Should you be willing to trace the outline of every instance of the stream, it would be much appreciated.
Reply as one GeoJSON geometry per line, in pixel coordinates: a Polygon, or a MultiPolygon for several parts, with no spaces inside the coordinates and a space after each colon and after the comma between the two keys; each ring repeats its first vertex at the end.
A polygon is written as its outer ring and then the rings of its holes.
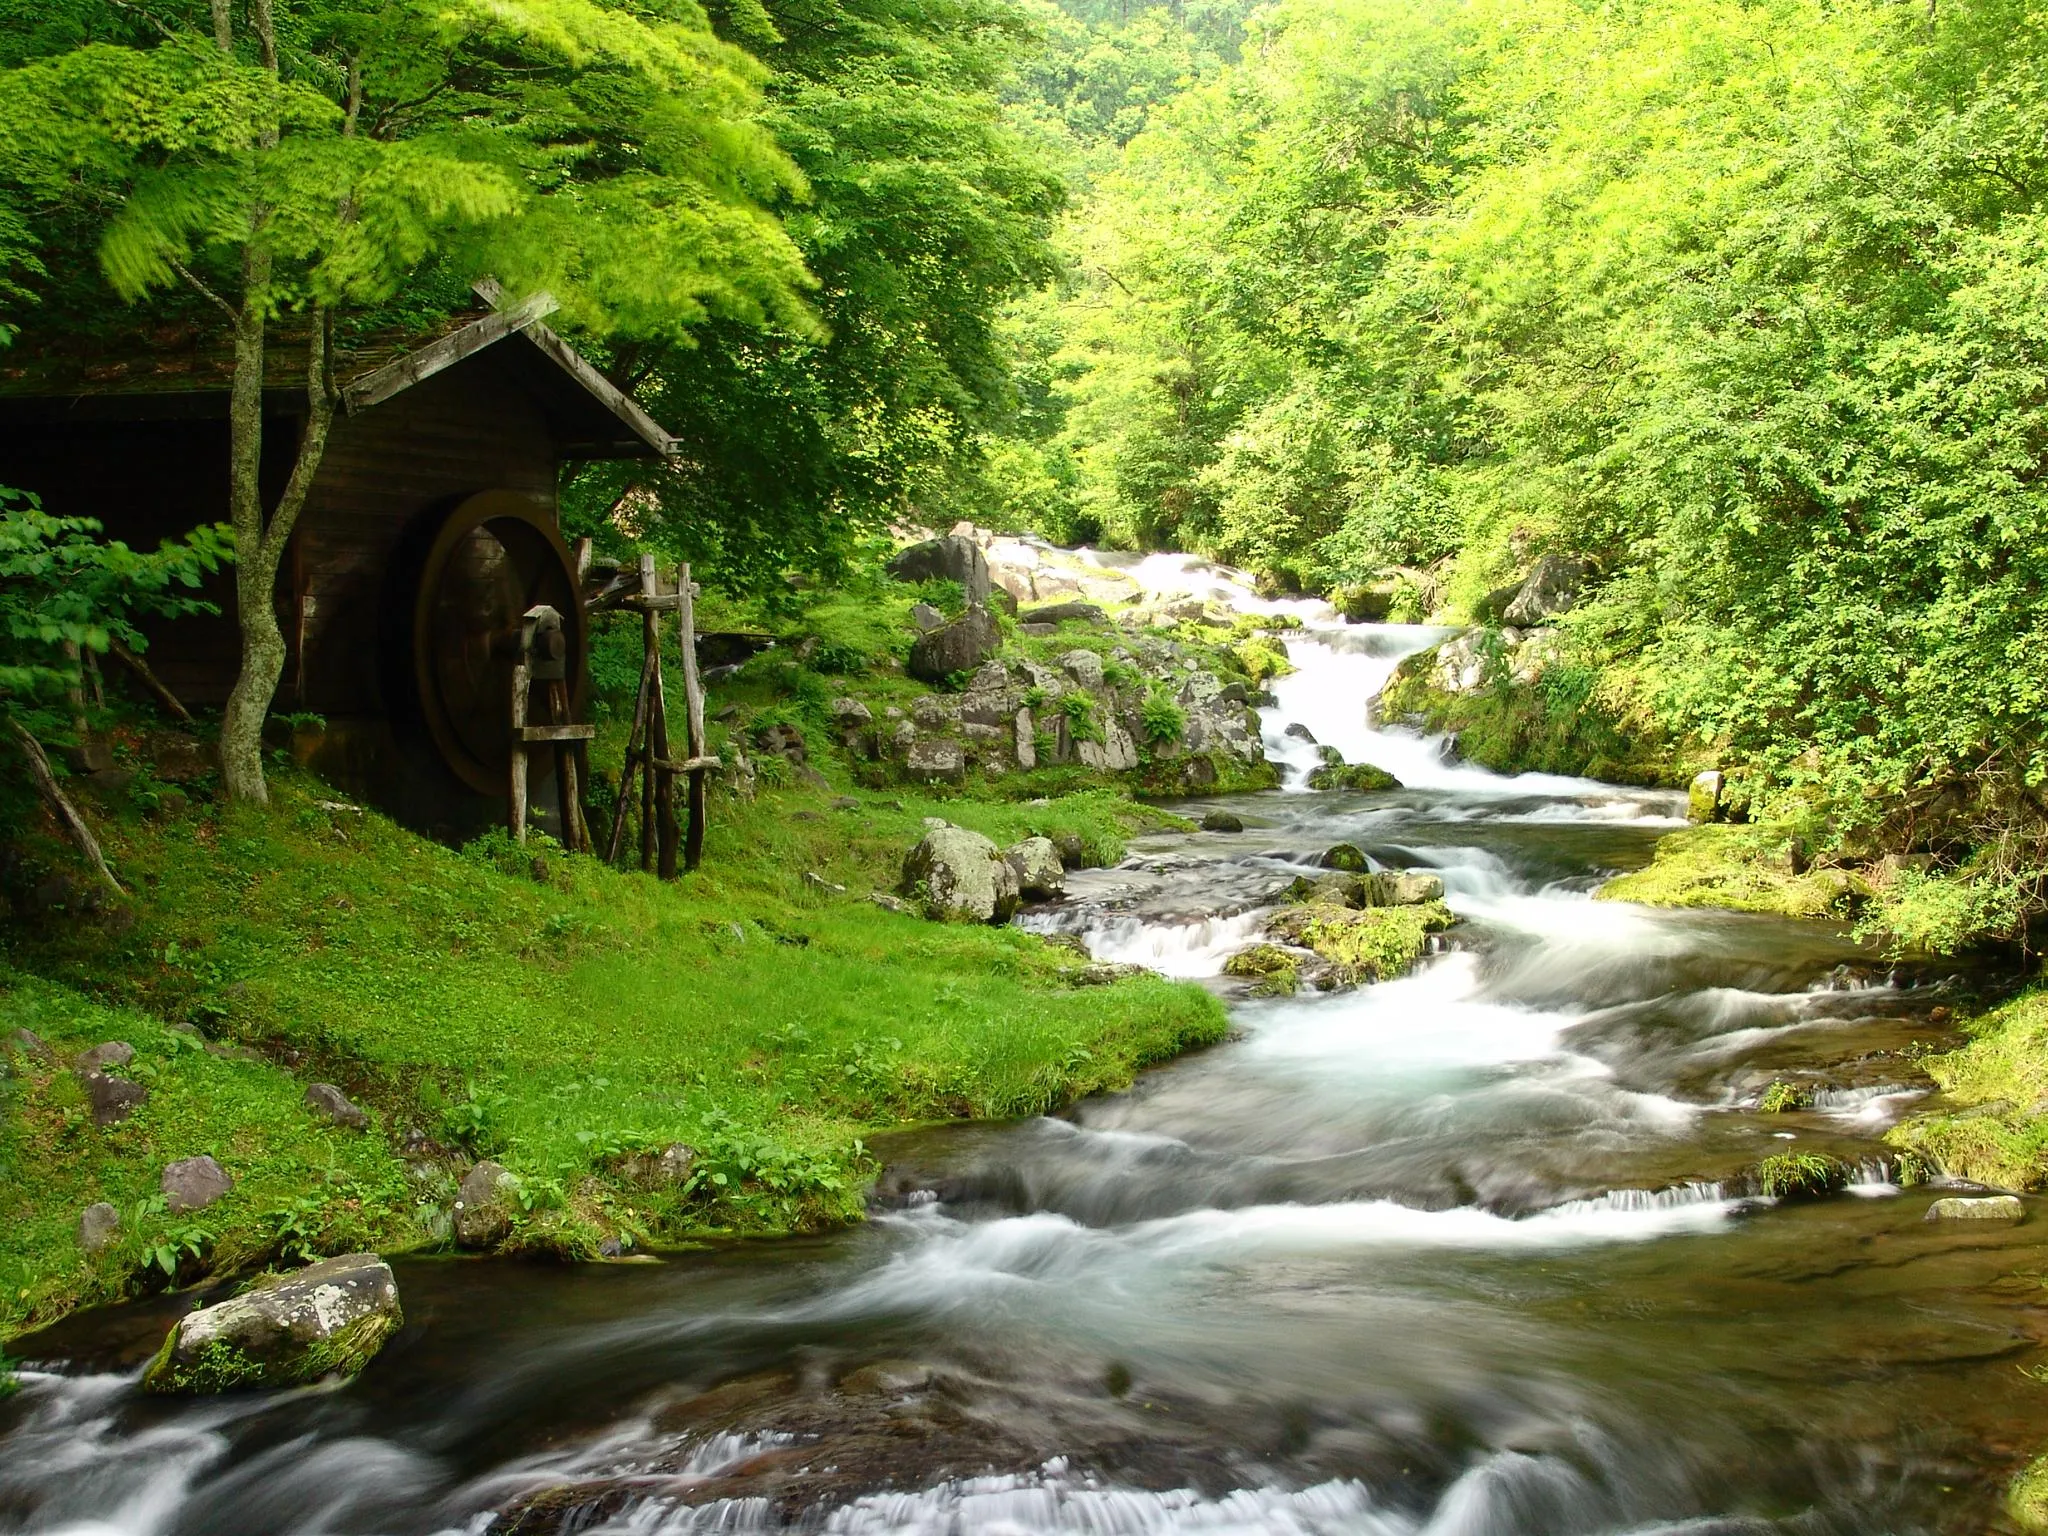
{"type": "MultiPolygon", "coordinates": [[[[845,1232],[653,1263],[569,1268],[415,1260],[396,1264],[409,1326],[357,1383],[193,1403],[142,1399],[134,1377],[180,1300],[102,1311],[24,1343],[26,1390],[0,1408],[0,1531],[187,1536],[483,1532],[1226,1533],[1506,1536],[1609,1532],[1978,1532],[1996,1526],[2002,1481],[2048,1441],[2048,1295],[2039,1226],[1926,1222],[1934,1188],[1899,1189],[1880,1137],[1927,1089],[1910,1057],[1954,992],[1935,975],[1893,975],[1826,925],[1593,902],[1602,877],[1641,864],[1681,815],[1677,796],[1550,777],[1501,778],[1445,759],[1440,743],[1371,722],[1367,705],[1398,660],[1446,631],[1343,624],[1314,604],[1266,604],[1304,618],[1264,729],[1287,786],[1228,799],[1246,831],[1145,836],[1118,869],[1074,873],[1068,899],[1021,921],[1082,936],[1095,954],[1229,987],[1233,1040],[1150,1073],[1132,1091],[1026,1123],[941,1128],[887,1139],[875,1220],[845,1232]],[[1257,1000],[1218,977],[1286,883],[1335,841],[1354,841],[1380,865],[1436,871],[1463,922],[1412,976],[1347,993],[1257,1000]],[[1743,1171],[1784,1149],[1830,1152],[1859,1168],[1851,1190],[1823,1200],[1773,1202],[1753,1195],[1743,1171]],[[1371,795],[1301,789],[1316,752],[1289,725],[1401,777],[1404,790],[1371,795]],[[1755,1099],[1781,1076],[1820,1089],[1813,1110],[1766,1116],[1755,1099]]],[[[1161,556],[1123,565],[1162,590],[1198,590],[1201,567],[1161,556]]]]}

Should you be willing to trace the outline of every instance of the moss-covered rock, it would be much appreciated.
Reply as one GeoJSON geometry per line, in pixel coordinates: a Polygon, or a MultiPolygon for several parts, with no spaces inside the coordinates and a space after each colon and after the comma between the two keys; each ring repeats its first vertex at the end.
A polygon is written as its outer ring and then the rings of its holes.
{"type": "Polygon", "coordinates": [[[1350,764],[1341,762],[1326,763],[1311,771],[1307,780],[1309,788],[1316,790],[1348,790],[1366,792],[1394,790],[1404,787],[1395,776],[1371,764],[1350,764]]]}
{"type": "Polygon", "coordinates": [[[1956,1177],[1996,1188],[2025,1191],[2048,1186],[2048,1115],[2038,1111],[2048,1100],[2048,993],[2037,989],[1969,1022],[1965,1027],[1972,1039],[1958,1050],[1926,1057],[1920,1063],[1943,1091],[1940,1111],[1913,1117],[1893,1129],[1886,1138],[1891,1145],[1917,1155],[1956,1177]]]}
{"type": "Polygon", "coordinates": [[[1758,1193],[1773,1199],[1811,1198],[1838,1192],[1850,1182],[1852,1170],[1838,1159],[1824,1154],[1805,1152],[1789,1152],[1762,1159],[1751,1172],[1750,1181],[1758,1193]]]}
{"type": "Polygon", "coordinates": [[[2034,1460],[2010,1485],[2006,1499],[2006,1511],[2018,1528],[2029,1536],[2048,1536],[2048,1454],[2034,1460]]]}
{"type": "Polygon", "coordinates": [[[1223,968],[1225,975],[1251,980],[1256,984],[1254,990],[1265,995],[1289,995],[1297,989],[1299,974],[1299,954],[1271,944],[1261,944],[1236,953],[1227,959],[1223,968]]]}
{"type": "Polygon", "coordinates": [[[1427,952],[1429,935],[1453,926],[1458,918],[1439,902],[1410,906],[1375,906],[1357,909],[1326,903],[1284,908],[1269,918],[1266,930],[1269,937],[1313,951],[1324,964],[1315,977],[1316,985],[1327,990],[1394,978],[1406,972],[1427,952]]]}
{"type": "Polygon", "coordinates": [[[267,1277],[236,1297],[181,1317],[143,1374],[143,1389],[158,1394],[209,1394],[238,1389],[289,1386],[335,1376],[357,1375],[404,1320],[392,1271],[374,1254],[361,1253],[327,1260],[290,1274],[267,1277]]]}
{"type": "Polygon", "coordinates": [[[1851,870],[1807,867],[1799,836],[1789,828],[1767,825],[1714,825],[1689,828],[1661,838],[1651,865],[1609,881],[1596,894],[1598,899],[1670,907],[1714,907],[1798,917],[1846,918],[1870,894],[1866,882],[1851,870]]]}

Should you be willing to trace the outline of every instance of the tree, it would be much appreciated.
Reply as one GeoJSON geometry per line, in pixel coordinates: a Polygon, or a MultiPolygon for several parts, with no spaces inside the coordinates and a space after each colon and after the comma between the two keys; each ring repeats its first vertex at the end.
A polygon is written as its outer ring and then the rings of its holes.
{"type": "MultiPolygon", "coordinates": [[[[602,0],[392,0],[246,0],[212,0],[203,12],[186,0],[143,11],[125,38],[52,26],[51,51],[0,73],[0,175],[13,207],[99,214],[98,262],[117,293],[133,303],[181,287],[217,308],[234,336],[229,520],[236,540],[241,667],[221,728],[224,783],[236,801],[265,802],[259,736],[285,657],[271,596],[279,562],[320,464],[336,401],[335,360],[353,321],[403,296],[412,319],[477,276],[496,275],[515,298],[546,289],[573,325],[675,341],[706,321],[814,332],[801,257],[763,203],[802,194],[801,178],[757,119],[762,70],[683,0],[630,9],[602,0]],[[275,506],[264,507],[259,489],[266,348],[286,316],[304,356],[306,410],[289,482],[275,506]]],[[[0,259],[10,232],[0,216],[0,259]]]]}
{"type": "Polygon", "coordinates": [[[119,892],[88,827],[58,785],[36,734],[37,718],[58,697],[79,692],[83,655],[104,655],[118,644],[133,654],[146,650],[147,640],[132,621],[143,614],[174,616],[213,609],[195,595],[202,579],[230,557],[226,528],[205,526],[146,555],[96,538],[100,527],[90,520],[59,518],[44,512],[35,497],[0,486],[0,714],[29,765],[39,792],[104,883],[119,892]]]}
{"type": "Polygon", "coordinates": [[[615,382],[632,387],[682,445],[673,464],[592,466],[572,490],[584,531],[601,531],[604,513],[631,492],[640,529],[728,589],[774,592],[790,571],[830,575],[859,541],[908,516],[945,517],[987,434],[1011,408],[1007,358],[997,327],[1002,303],[1052,274],[1048,229],[1063,197],[1059,179],[1041,152],[1005,120],[997,90],[1027,37],[1007,0],[766,0],[746,39],[770,68],[765,120],[800,170],[807,195],[777,204],[818,283],[815,300],[824,329],[809,336],[714,321],[688,340],[621,341],[606,359],[615,382]]]}

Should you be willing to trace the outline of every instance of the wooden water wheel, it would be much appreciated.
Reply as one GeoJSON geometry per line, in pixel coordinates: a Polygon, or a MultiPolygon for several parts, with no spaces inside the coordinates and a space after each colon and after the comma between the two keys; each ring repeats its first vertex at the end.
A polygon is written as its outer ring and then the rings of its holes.
{"type": "MultiPolygon", "coordinates": [[[[452,509],[435,533],[420,567],[411,618],[412,679],[424,723],[440,756],[463,782],[482,794],[505,796],[512,751],[507,708],[524,616],[537,605],[549,606],[562,616],[572,717],[581,718],[585,709],[587,628],[574,561],[551,518],[526,496],[496,491],[474,495],[452,509]]],[[[536,779],[553,773],[545,752],[531,765],[536,779]]]]}

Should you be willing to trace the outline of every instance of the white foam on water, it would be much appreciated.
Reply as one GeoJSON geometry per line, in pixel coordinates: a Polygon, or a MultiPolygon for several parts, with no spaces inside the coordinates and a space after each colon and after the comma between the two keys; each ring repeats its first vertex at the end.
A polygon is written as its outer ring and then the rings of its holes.
{"type": "Polygon", "coordinates": [[[1420,1067],[1490,1065],[1536,1060],[1557,1055],[1562,1034],[1582,1017],[1487,1000],[1482,996],[1478,956],[1454,951],[1431,960],[1407,976],[1327,998],[1309,998],[1269,1004],[1253,1016],[1254,1031],[1241,1050],[1253,1061],[1312,1063],[1331,1070],[1378,1072],[1420,1067]]]}
{"type": "Polygon", "coordinates": [[[1219,975],[1228,957],[1256,941],[1269,909],[1260,908],[1226,917],[1207,917],[1178,921],[1165,921],[1118,913],[1089,913],[1077,921],[1068,913],[1027,914],[1019,923],[1029,931],[1074,933],[1082,939],[1093,959],[1139,965],[1176,979],[1193,979],[1219,975]]]}

